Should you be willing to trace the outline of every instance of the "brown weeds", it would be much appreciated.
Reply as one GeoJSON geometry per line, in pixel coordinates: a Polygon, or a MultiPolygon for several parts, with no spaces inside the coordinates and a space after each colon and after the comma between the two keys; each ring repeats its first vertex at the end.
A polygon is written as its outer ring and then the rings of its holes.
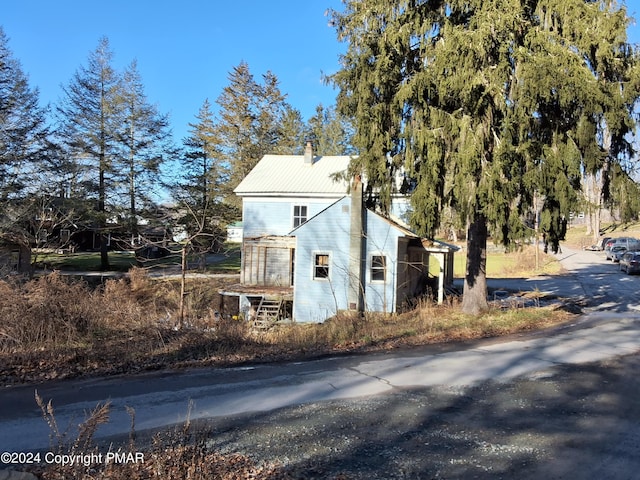
{"type": "Polygon", "coordinates": [[[322,324],[298,324],[280,325],[268,331],[254,332],[249,323],[215,314],[221,303],[216,291],[222,286],[210,280],[192,281],[189,285],[187,319],[183,329],[175,329],[175,314],[178,305],[179,283],[170,281],[150,279],[142,269],[134,269],[127,278],[110,280],[98,288],[54,274],[22,283],[0,282],[0,385],[65,378],[89,374],[118,374],[158,369],[208,365],[226,366],[238,363],[298,359],[338,352],[383,350],[397,347],[490,336],[543,327],[566,319],[568,314],[551,309],[536,308],[513,311],[492,311],[478,318],[471,318],[461,314],[454,296],[444,306],[425,300],[406,313],[389,315],[370,313],[358,315],[344,311],[322,324]]]}
{"type": "Polygon", "coordinates": [[[258,465],[247,457],[237,454],[224,455],[211,451],[207,446],[211,432],[205,427],[194,428],[190,418],[191,403],[183,425],[154,434],[151,445],[137,445],[135,441],[135,413],[132,409],[126,408],[132,420],[129,445],[124,448],[111,445],[108,452],[101,451],[94,439],[98,427],[108,422],[111,406],[109,402],[97,404],[80,425],[75,436],[70,437],[59,429],[51,399],[46,404],[36,391],[35,399],[51,432],[52,451],[68,460],[76,459],[72,462],[42,464],[28,468],[44,480],[89,479],[130,480],[165,479],[206,480],[210,479],[231,480],[249,478],[278,479],[282,480],[292,478],[280,466],[273,464],[258,465]],[[107,455],[116,454],[127,461],[109,461],[107,455]]]}

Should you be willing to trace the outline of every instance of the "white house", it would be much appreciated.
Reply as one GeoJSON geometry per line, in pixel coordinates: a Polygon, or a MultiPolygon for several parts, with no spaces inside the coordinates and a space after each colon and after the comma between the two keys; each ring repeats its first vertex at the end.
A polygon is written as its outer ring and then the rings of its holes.
{"type": "Polygon", "coordinates": [[[304,155],[265,155],[234,192],[243,200],[243,236],[241,282],[222,293],[240,296],[240,309],[255,321],[268,323],[274,319],[288,318],[300,322],[321,322],[344,310],[398,312],[415,297],[424,294],[429,286],[441,301],[445,285],[452,282],[453,246],[425,241],[399,222],[386,218],[364,206],[361,181],[356,178],[351,186],[344,178],[351,159],[347,156],[314,156],[309,143],[304,155]]]}

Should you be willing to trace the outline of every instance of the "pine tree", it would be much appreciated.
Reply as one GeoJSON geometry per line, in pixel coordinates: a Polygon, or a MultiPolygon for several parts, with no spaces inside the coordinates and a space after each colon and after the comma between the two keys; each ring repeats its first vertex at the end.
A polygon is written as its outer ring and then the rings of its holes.
{"type": "Polygon", "coordinates": [[[337,112],[335,107],[325,107],[321,104],[316,107],[316,113],[308,122],[311,135],[315,142],[315,150],[321,155],[344,155],[356,153],[351,145],[351,139],[353,135],[352,129],[349,121],[337,112]]]}
{"type": "Polygon", "coordinates": [[[297,120],[297,113],[286,103],[286,96],[280,91],[278,78],[271,72],[264,73],[262,82],[257,82],[251,72],[247,63],[242,62],[229,73],[229,83],[216,101],[219,106],[218,118],[216,124],[219,136],[222,158],[230,167],[230,180],[228,184],[228,201],[232,203],[238,201],[231,195],[232,191],[266,153],[282,153],[285,146],[291,145],[292,139],[299,135],[300,125],[297,120]]]}
{"type": "Polygon", "coordinates": [[[18,60],[13,55],[9,48],[8,40],[4,32],[0,27],[0,201],[19,196],[26,186],[32,183],[33,172],[42,168],[49,131],[46,125],[46,109],[39,106],[39,94],[37,89],[31,88],[18,60]]]}
{"type": "Polygon", "coordinates": [[[220,242],[223,232],[220,225],[224,224],[238,213],[223,203],[229,176],[228,165],[221,161],[220,142],[213,112],[209,101],[205,100],[196,117],[198,122],[190,124],[189,136],[183,140],[184,148],[184,153],[180,161],[181,165],[181,175],[177,182],[172,189],[173,196],[178,202],[178,206],[183,212],[183,220],[190,235],[199,232],[201,243],[213,244],[220,242]]]}
{"type": "Polygon", "coordinates": [[[178,326],[181,327],[184,317],[184,302],[186,294],[186,280],[185,275],[188,268],[187,259],[190,254],[203,254],[202,258],[206,260],[206,253],[212,250],[217,251],[226,233],[223,227],[233,218],[237,216],[237,212],[223,201],[226,193],[225,186],[228,182],[228,165],[221,161],[220,142],[210,102],[205,100],[196,117],[198,121],[190,124],[189,136],[183,139],[184,153],[180,160],[181,168],[180,176],[171,187],[180,221],[186,228],[186,236],[182,243],[181,252],[181,266],[182,276],[178,326]]]}
{"type": "Polygon", "coordinates": [[[629,151],[623,139],[634,125],[631,113],[638,96],[637,83],[630,80],[638,58],[625,42],[624,29],[629,21],[624,9],[609,1],[563,0],[455,0],[436,2],[425,0],[351,1],[333,19],[340,39],[348,43],[342,69],[331,78],[340,89],[337,105],[343,114],[356,118],[355,145],[361,153],[355,164],[380,191],[383,207],[388,207],[395,172],[402,168],[414,178],[412,224],[421,235],[434,235],[441,222],[444,207],[452,207],[467,226],[467,266],[462,309],[474,315],[486,310],[486,246],[489,235],[507,245],[515,239],[536,234],[533,227],[525,222],[536,202],[542,203],[541,227],[555,244],[561,238],[564,219],[577,204],[582,170],[596,168],[603,157],[594,153],[606,147],[606,158],[613,162],[629,151]],[[601,75],[597,60],[617,66],[615,75],[601,75]],[[608,33],[607,25],[618,24],[612,36],[591,34],[595,29],[608,33]],[[607,145],[597,144],[606,130],[607,145]]]}
{"type": "Polygon", "coordinates": [[[60,124],[59,133],[73,159],[83,166],[90,178],[88,195],[96,199],[95,215],[98,233],[100,240],[101,268],[105,270],[109,268],[108,250],[107,209],[108,194],[113,188],[112,179],[117,174],[115,161],[118,151],[117,138],[122,115],[121,104],[118,100],[120,77],[112,66],[112,54],[107,37],[102,37],[95,51],[89,55],[87,65],[80,67],[64,90],[64,98],[58,109],[60,124]]]}
{"type": "Polygon", "coordinates": [[[126,70],[123,75],[118,100],[121,104],[122,121],[117,138],[121,152],[122,171],[125,175],[128,203],[127,214],[129,229],[132,236],[138,235],[137,219],[140,212],[140,207],[151,202],[150,195],[160,193],[152,189],[158,186],[162,165],[166,158],[175,152],[171,144],[168,116],[160,114],[156,106],[149,103],[144,92],[144,87],[135,60],[126,70]]]}
{"type": "Polygon", "coordinates": [[[258,161],[261,153],[257,147],[256,126],[258,116],[255,109],[258,86],[246,63],[242,62],[228,75],[229,83],[215,102],[219,105],[219,120],[216,124],[220,137],[220,146],[226,161],[231,166],[231,175],[229,187],[231,191],[249,172],[258,161]]]}
{"type": "Polygon", "coordinates": [[[284,107],[284,112],[279,124],[279,129],[278,140],[272,151],[273,154],[290,155],[300,155],[304,151],[306,132],[307,128],[303,119],[300,111],[287,104],[284,107]]]}
{"type": "MultiPolygon", "coordinates": [[[[46,123],[46,109],[39,106],[38,90],[30,87],[27,76],[23,72],[20,64],[9,49],[8,39],[0,27],[0,243],[8,242],[20,245],[21,252],[27,251],[32,245],[35,238],[30,225],[37,213],[38,201],[36,194],[39,186],[39,173],[46,170],[47,149],[49,132],[46,123]]],[[[19,260],[19,270],[27,264],[27,260],[19,260]]]]}

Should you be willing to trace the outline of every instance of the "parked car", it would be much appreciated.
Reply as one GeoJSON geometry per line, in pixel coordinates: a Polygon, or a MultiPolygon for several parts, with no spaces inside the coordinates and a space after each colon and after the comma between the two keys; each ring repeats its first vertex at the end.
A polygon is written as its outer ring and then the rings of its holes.
{"type": "Polygon", "coordinates": [[[619,262],[622,255],[628,251],[628,250],[626,246],[619,245],[615,244],[610,250],[606,252],[606,258],[607,260],[611,260],[614,262],[619,262]]]}
{"type": "Polygon", "coordinates": [[[627,248],[623,247],[614,247],[613,259],[612,259],[614,263],[619,263],[623,255],[629,251],[627,248]]]}
{"type": "Polygon", "coordinates": [[[606,255],[606,259],[612,259],[610,252],[614,246],[624,246],[627,250],[631,251],[640,250],[640,240],[632,237],[620,237],[609,239],[606,244],[604,250],[606,255]]]}
{"type": "Polygon", "coordinates": [[[624,271],[628,274],[636,273],[640,273],[640,252],[634,251],[632,252],[626,252],[622,257],[620,261],[619,266],[620,271],[624,271]]]}

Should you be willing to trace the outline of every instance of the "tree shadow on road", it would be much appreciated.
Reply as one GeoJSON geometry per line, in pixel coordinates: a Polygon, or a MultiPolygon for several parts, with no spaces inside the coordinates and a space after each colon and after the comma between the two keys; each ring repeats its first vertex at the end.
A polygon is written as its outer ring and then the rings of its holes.
{"type": "Polygon", "coordinates": [[[618,478],[632,475],[640,466],[638,452],[640,405],[636,400],[640,392],[640,387],[634,380],[640,372],[640,357],[633,355],[613,361],[577,366],[561,366],[549,371],[519,378],[507,383],[490,381],[471,387],[397,388],[387,395],[358,399],[305,405],[214,422],[209,447],[226,451],[237,451],[262,460],[283,462],[293,478],[389,479],[396,478],[618,478]]]}

